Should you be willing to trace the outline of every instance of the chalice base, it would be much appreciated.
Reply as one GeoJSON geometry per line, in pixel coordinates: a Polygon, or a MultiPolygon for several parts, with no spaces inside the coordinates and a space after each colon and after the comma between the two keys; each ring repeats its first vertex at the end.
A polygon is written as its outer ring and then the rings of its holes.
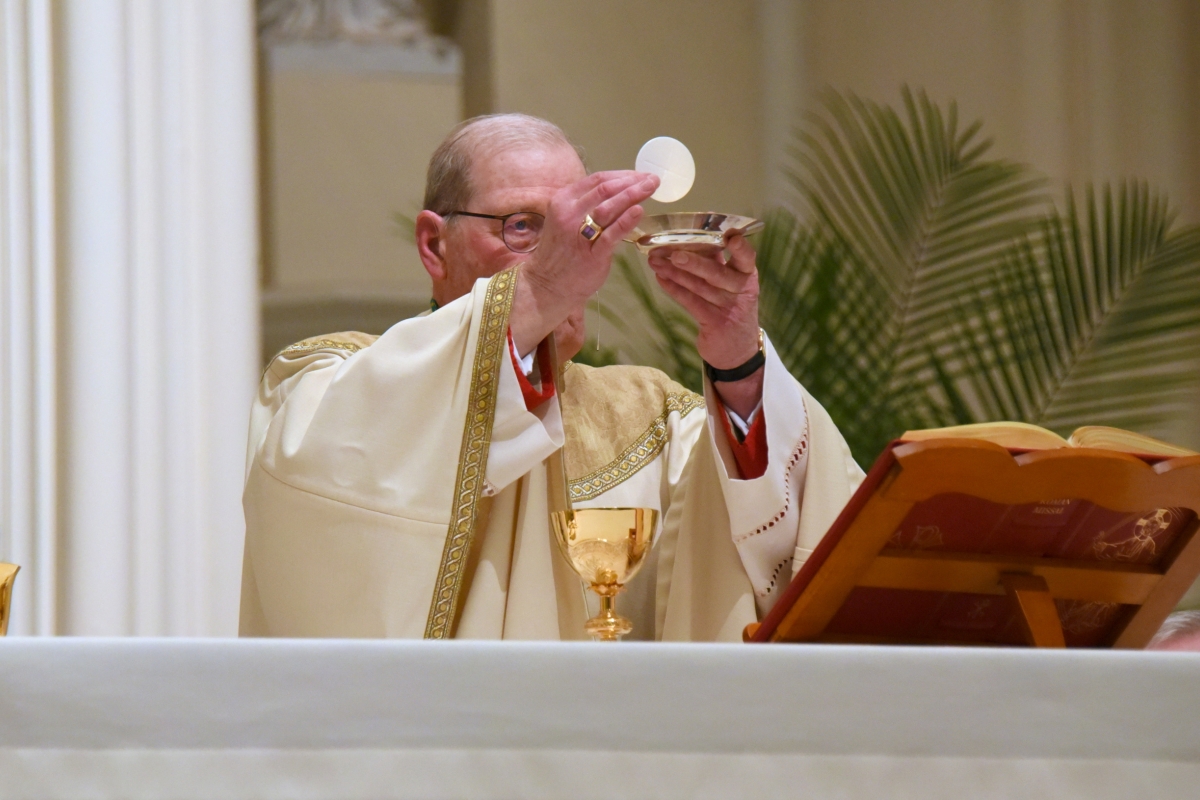
{"type": "Polygon", "coordinates": [[[621,637],[630,633],[633,628],[632,621],[615,612],[614,597],[608,594],[600,594],[600,612],[585,623],[585,631],[598,641],[619,641],[621,637]]]}

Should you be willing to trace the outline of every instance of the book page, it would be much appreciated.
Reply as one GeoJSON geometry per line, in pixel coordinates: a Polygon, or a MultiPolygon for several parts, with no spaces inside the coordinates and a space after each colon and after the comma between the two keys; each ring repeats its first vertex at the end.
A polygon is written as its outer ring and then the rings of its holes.
{"type": "Polygon", "coordinates": [[[1067,442],[1072,446],[1111,450],[1143,455],[1157,455],[1175,457],[1197,455],[1195,451],[1166,443],[1148,436],[1116,428],[1101,426],[1085,426],[1075,430],[1067,442]]]}
{"type": "Polygon", "coordinates": [[[901,441],[910,442],[949,438],[963,438],[989,441],[1007,448],[1033,450],[1056,449],[1070,446],[1066,440],[1051,431],[1029,423],[1007,421],[982,423],[912,431],[908,431],[901,437],[901,441]]]}

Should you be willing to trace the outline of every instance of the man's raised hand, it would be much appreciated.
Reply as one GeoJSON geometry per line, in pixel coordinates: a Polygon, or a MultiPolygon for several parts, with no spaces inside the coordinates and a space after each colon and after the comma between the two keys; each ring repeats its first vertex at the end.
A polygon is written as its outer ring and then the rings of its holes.
{"type": "Polygon", "coordinates": [[[538,247],[523,267],[511,321],[514,343],[521,354],[529,352],[574,310],[580,309],[607,279],[615,247],[635,228],[643,213],[640,205],[655,191],[659,183],[656,176],[630,171],[611,171],[592,174],[556,192],[550,201],[538,247]],[[604,231],[592,242],[579,231],[588,214],[604,231]]]}

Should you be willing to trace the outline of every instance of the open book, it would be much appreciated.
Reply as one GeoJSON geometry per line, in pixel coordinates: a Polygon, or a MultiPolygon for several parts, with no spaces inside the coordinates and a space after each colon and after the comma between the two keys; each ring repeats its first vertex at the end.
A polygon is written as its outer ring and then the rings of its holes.
{"type": "Polygon", "coordinates": [[[905,432],[900,441],[910,442],[949,438],[959,438],[990,441],[1012,450],[1043,450],[1069,447],[1102,449],[1139,455],[1169,457],[1197,455],[1196,452],[1140,434],[1116,428],[1101,426],[1088,426],[1077,428],[1067,440],[1047,429],[1024,422],[990,422],[905,432]]]}
{"type": "Polygon", "coordinates": [[[861,486],[760,626],[746,633],[752,641],[799,641],[1119,647],[1143,647],[1200,571],[1200,454],[1144,436],[1112,428],[1082,427],[1067,440],[1034,425],[1009,421],[909,432],[883,450],[861,486]]]}

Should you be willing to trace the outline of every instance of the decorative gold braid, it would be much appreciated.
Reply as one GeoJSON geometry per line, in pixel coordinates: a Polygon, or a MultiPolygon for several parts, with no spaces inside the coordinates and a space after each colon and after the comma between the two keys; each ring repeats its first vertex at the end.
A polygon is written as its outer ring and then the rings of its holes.
{"type": "Polygon", "coordinates": [[[466,562],[474,538],[479,502],[483,487],[495,413],[500,372],[506,347],[508,323],[516,287],[516,272],[515,267],[495,275],[488,284],[473,365],[465,429],[463,434],[450,523],[435,586],[424,637],[428,639],[446,639],[451,637],[458,610],[466,562]]]}
{"type": "Polygon", "coordinates": [[[292,344],[282,350],[272,357],[263,370],[263,377],[271,368],[277,359],[283,357],[298,357],[321,351],[335,351],[351,355],[360,351],[371,345],[379,337],[352,331],[333,333],[307,339],[292,344]]]}
{"type": "Polygon", "coordinates": [[[365,349],[360,345],[349,341],[329,339],[320,339],[316,340],[306,340],[289,346],[281,351],[278,355],[296,356],[329,349],[353,353],[365,349]]]}
{"type": "Polygon", "coordinates": [[[626,481],[654,460],[666,444],[667,438],[666,420],[671,412],[678,412],[681,417],[704,405],[703,397],[690,393],[669,393],[664,403],[664,411],[651,424],[648,430],[609,464],[581,478],[569,482],[571,502],[578,502],[592,499],[626,481]]]}

